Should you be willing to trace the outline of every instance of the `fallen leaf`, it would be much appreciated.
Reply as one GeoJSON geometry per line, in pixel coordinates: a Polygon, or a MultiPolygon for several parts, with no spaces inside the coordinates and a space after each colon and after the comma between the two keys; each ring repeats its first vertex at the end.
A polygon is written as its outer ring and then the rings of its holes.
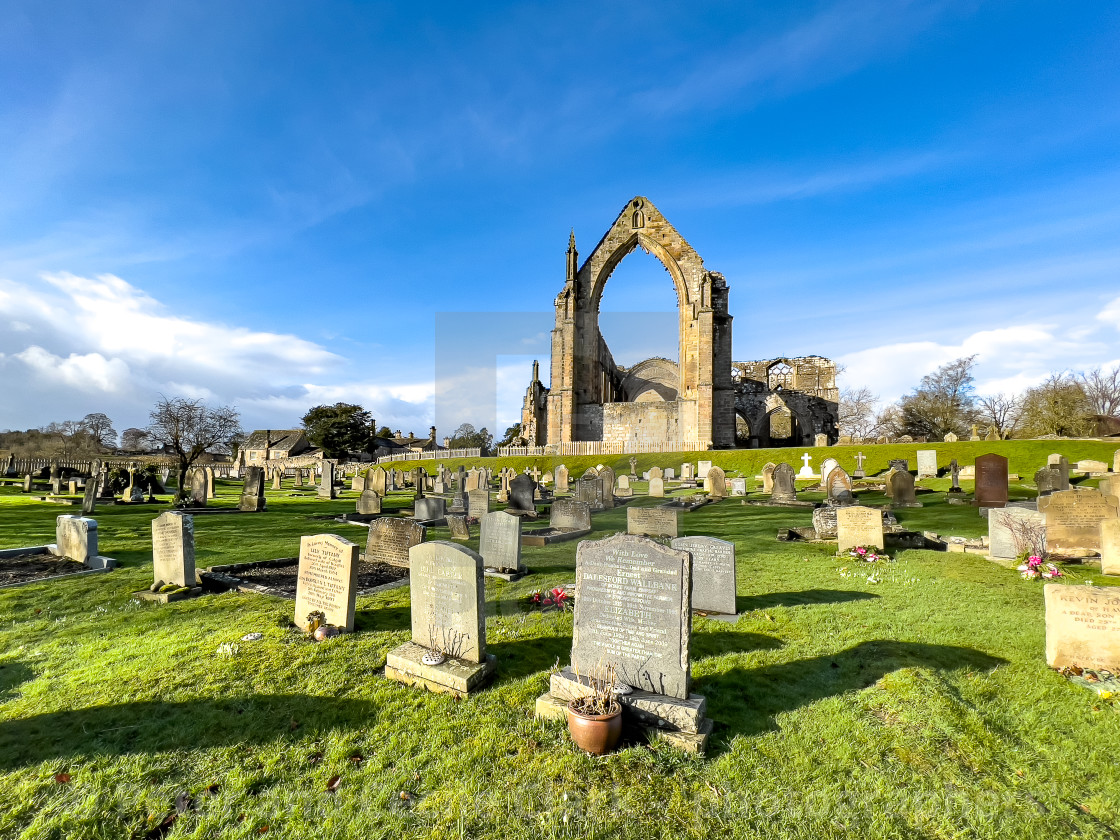
{"type": "Polygon", "coordinates": [[[364,756],[359,753],[353,753],[349,758],[350,761],[356,765],[360,765],[364,760],[364,756]]]}
{"type": "Polygon", "coordinates": [[[341,780],[339,775],[334,775],[328,782],[326,788],[327,792],[333,792],[337,790],[340,786],[341,780]]]}
{"type": "Polygon", "coordinates": [[[61,784],[65,784],[70,782],[72,777],[69,773],[61,772],[54,776],[55,782],[61,784]]]}

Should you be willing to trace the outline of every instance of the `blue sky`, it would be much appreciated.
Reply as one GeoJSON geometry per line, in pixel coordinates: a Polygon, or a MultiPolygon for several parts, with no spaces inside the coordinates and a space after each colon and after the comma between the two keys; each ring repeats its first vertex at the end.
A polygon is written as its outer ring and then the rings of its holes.
{"type": "MultiPolygon", "coordinates": [[[[730,286],[736,360],[818,353],[846,364],[845,381],[894,399],[945,360],[976,352],[981,391],[1020,390],[1054,371],[1120,363],[1120,9],[1110,4],[881,2],[672,4],[80,3],[10,2],[0,14],[0,428],[24,428],[104,410],[120,428],[143,424],[157,394],[184,394],[239,405],[247,428],[292,426],[310,405],[341,400],[361,403],[391,427],[420,432],[465,420],[503,427],[514,420],[531,361],[545,347],[570,228],[585,256],[632,195],[647,195],[730,286]],[[499,347],[497,372],[464,368],[458,377],[495,380],[483,399],[435,400],[438,350],[507,328],[486,314],[436,321],[444,313],[544,313],[499,347]]],[[[622,263],[606,292],[603,308],[622,313],[672,310],[672,287],[657,261],[639,252],[622,263]]],[[[672,318],[653,316],[648,329],[621,326],[606,336],[621,363],[647,354],[676,355],[672,318]]]]}

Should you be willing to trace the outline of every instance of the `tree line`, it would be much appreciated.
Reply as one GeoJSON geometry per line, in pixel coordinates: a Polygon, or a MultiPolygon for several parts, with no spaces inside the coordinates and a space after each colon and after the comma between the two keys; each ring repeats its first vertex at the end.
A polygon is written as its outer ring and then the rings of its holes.
{"type": "Polygon", "coordinates": [[[1064,371],[1050,374],[1043,382],[1020,393],[979,394],[976,390],[973,372],[977,356],[971,355],[953,360],[922,378],[916,387],[893,404],[881,407],[879,398],[867,387],[845,388],[839,395],[839,433],[861,439],[909,437],[941,440],[950,432],[967,439],[974,424],[984,430],[994,428],[1000,438],[1036,438],[1046,436],[1081,437],[1095,435],[1120,413],[1120,364],[1108,370],[1099,367],[1083,372],[1064,371]]]}

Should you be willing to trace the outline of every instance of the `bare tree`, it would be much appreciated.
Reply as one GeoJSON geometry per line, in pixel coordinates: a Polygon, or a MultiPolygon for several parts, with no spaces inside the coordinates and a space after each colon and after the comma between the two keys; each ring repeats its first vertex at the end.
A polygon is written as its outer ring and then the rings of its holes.
{"type": "Polygon", "coordinates": [[[92,413],[87,415],[78,423],[101,448],[109,448],[115,445],[117,438],[117,432],[113,427],[111,419],[103,413],[92,413]]]}
{"type": "Polygon", "coordinates": [[[209,449],[218,445],[227,446],[231,438],[242,434],[239,414],[233,406],[208,407],[199,399],[176,398],[172,399],[162,398],[151,413],[147,434],[149,441],[173,450],[179,462],[180,488],[176,498],[185,497],[182,477],[186,475],[190,467],[209,449]]]}
{"type": "Polygon", "coordinates": [[[1078,374],[1077,378],[1083,389],[1096,414],[1107,416],[1117,416],[1120,412],[1120,363],[1110,371],[1103,371],[1100,367],[1078,374]]]}
{"type": "Polygon", "coordinates": [[[121,434],[120,442],[121,448],[127,451],[135,451],[143,449],[148,436],[147,430],[133,427],[124,430],[121,434]]]}
{"type": "Polygon", "coordinates": [[[838,423],[840,435],[849,435],[853,438],[864,439],[871,437],[877,429],[876,409],[880,398],[865,387],[846,388],[841,391],[839,397],[838,423]]]}
{"type": "Polygon", "coordinates": [[[994,426],[1001,439],[1006,439],[1015,429],[1018,423],[1021,412],[1021,401],[1017,396],[1001,394],[978,397],[977,402],[979,409],[977,419],[986,426],[994,426]]]}

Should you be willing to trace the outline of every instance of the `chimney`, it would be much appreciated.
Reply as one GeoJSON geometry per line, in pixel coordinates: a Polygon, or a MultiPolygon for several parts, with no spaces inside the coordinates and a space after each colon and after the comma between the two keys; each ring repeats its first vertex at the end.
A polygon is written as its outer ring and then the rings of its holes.
{"type": "Polygon", "coordinates": [[[444,437],[443,444],[445,449],[450,450],[451,446],[451,441],[450,437],[444,437]]]}
{"type": "Polygon", "coordinates": [[[436,441],[437,431],[436,427],[434,425],[430,427],[430,434],[429,438],[433,443],[436,441]]]}

